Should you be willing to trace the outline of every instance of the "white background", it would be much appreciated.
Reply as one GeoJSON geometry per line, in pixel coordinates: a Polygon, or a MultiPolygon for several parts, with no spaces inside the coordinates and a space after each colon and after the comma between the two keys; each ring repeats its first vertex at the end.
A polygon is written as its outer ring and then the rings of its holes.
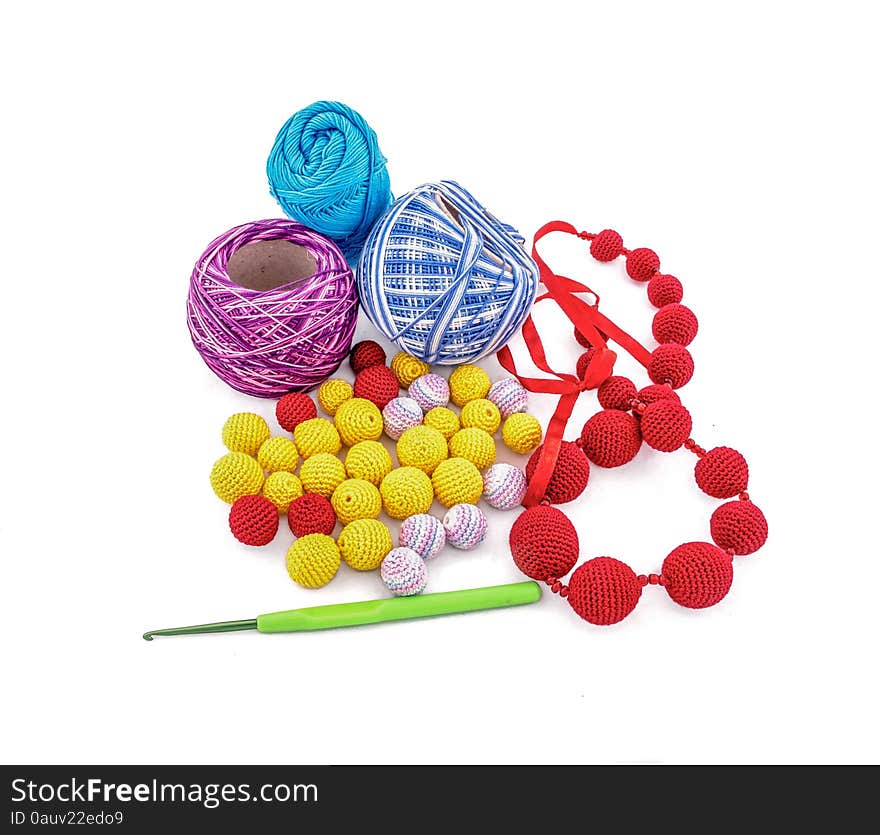
{"type": "MultiPolygon", "coordinates": [[[[2,165],[3,229],[2,571],[2,758],[12,762],[836,762],[877,760],[877,432],[878,168],[876,19],[869,3],[751,3],[494,3],[196,3],[19,5],[5,14],[0,53],[5,92],[2,165]],[[320,592],[298,588],[286,576],[284,527],[271,547],[254,553],[234,541],[207,479],[227,413],[249,409],[271,418],[274,403],[239,396],[211,375],[189,343],[183,305],[191,266],[209,240],[235,223],[281,214],[268,191],[263,164],[278,128],[293,111],[323,97],[356,107],[376,129],[396,194],[432,178],[454,177],[527,235],[553,217],[596,231],[612,225],[630,246],[651,245],[685,285],[685,300],[700,318],[695,377],[684,393],[700,444],[736,446],[750,461],[752,497],[770,519],[771,539],[758,555],[737,559],[732,593],[713,610],[678,609],[659,588],[647,588],[633,616],[615,628],[591,628],[554,595],[523,609],[326,633],[280,636],[251,633],[143,642],[143,630],[384,595],[378,576],[346,569],[320,592]]],[[[648,573],[680,542],[705,538],[714,505],[692,482],[693,456],[642,451],[634,464],[614,472],[596,469],[583,499],[567,507],[579,528],[583,559],[608,553],[648,573]]],[[[651,307],[619,263],[600,267],[574,239],[547,242],[550,263],[601,292],[603,310],[650,344],[651,307]]],[[[471,556],[446,552],[430,565],[430,591],[519,580],[505,546],[513,514],[491,513],[491,537],[471,556]]],[[[572,366],[578,350],[562,326],[549,354],[560,367],[572,366]]],[[[597,405],[585,395],[568,436],[597,405]]],[[[534,412],[546,420],[554,403],[535,398],[534,412]]],[[[375,336],[362,318],[358,335],[375,336]]]]}

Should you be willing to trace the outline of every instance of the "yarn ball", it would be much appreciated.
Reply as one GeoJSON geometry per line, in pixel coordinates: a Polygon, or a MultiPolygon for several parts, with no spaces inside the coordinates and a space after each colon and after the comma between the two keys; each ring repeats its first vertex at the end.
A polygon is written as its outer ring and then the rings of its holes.
{"type": "Polygon", "coordinates": [[[240,452],[250,455],[256,455],[261,446],[270,436],[269,426],[261,416],[251,413],[239,413],[230,416],[225,422],[222,429],[222,440],[227,449],[234,452],[240,452]]]}
{"type": "Polygon", "coordinates": [[[286,557],[286,565],[290,578],[305,588],[318,588],[324,586],[335,576],[341,563],[340,551],[335,541],[328,535],[320,533],[310,533],[295,540],[288,550],[286,557]]]}
{"type": "Polygon", "coordinates": [[[376,519],[357,519],[345,525],[336,542],[342,558],[349,566],[358,571],[368,571],[378,569],[383,559],[393,548],[392,536],[387,526],[376,519]]]}
{"type": "Polygon", "coordinates": [[[646,443],[654,449],[663,452],[671,452],[680,448],[689,437],[692,427],[692,419],[688,410],[682,404],[669,400],[661,400],[647,406],[641,415],[641,419],[638,423],[642,437],[646,443]]]}
{"type": "Polygon", "coordinates": [[[332,534],[336,523],[336,516],[328,499],[322,495],[311,493],[306,493],[290,503],[287,515],[289,527],[294,536],[301,537],[317,533],[328,535],[332,534]]]}
{"type": "Polygon", "coordinates": [[[447,442],[439,431],[428,426],[418,425],[405,430],[401,435],[396,446],[397,457],[401,466],[416,467],[430,476],[439,464],[448,457],[448,451],[447,442]]]}
{"type": "Polygon", "coordinates": [[[488,523],[484,514],[476,505],[459,503],[449,508],[444,516],[442,523],[445,533],[447,543],[459,550],[471,550],[479,545],[485,537],[488,529],[488,523]]]}
{"type": "Polygon", "coordinates": [[[430,363],[461,365],[497,352],[520,329],[534,302],[539,280],[538,267],[522,246],[524,240],[513,228],[497,220],[456,182],[428,183],[399,198],[372,229],[357,267],[358,292],[363,310],[380,332],[408,353],[430,363]]]}
{"type": "Polygon", "coordinates": [[[476,504],[482,494],[483,488],[482,476],[476,466],[470,461],[464,458],[452,457],[441,462],[434,471],[431,480],[435,496],[444,506],[448,508],[456,504],[476,504]]]}
{"type": "Polygon", "coordinates": [[[698,320],[694,313],[686,306],[679,304],[670,304],[659,309],[652,320],[652,333],[658,343],[675,343],[686,346],[692,342],[698,332],[698,320]]]}
{"type": "Polygon", "coordinates": [[[525,413],[516,413],[511,415],[505,420],[502,430],[502,438],[507,447],[514,452],[521,454],[526,454],[537,448],[543,437],[542,428],[539,421],[532,415],[525,413]]]}
{"type": "Polygon", "coordinates": [[[577,532],[568,517],[557,508],[544,505],[536,505],[525,510],[512,525],[509,535],[509,544],[513,560],[521,572],[532,579],[542,582],[563,577],[573,568],[578,559],[579,543],[577,532]]]}
{"type": "Polygon", "coordinates": [[[296,444],[288,438],[278,436],[267,439],[261,446],[257,454],[257,459],[260,465],[269,473],[281,471],[294,472],[299,462],[299,456],[296,444]]]}
{"type": "Polygon", "coordinates": [[[191,276],[187,301],[187,321],[193,344],[209,368],[233,389],[258,397],[279,397],[290,391],[306,391],[330,377],[348,353],[354,331],[358,304],[352,272],[336,245],[307,227],[289,220],[264,220],[235,227],[214,240],[197,262],[191,276]],[[265,258],[267,276],[273,261],[265,248],[270,241],[276,246],[293,245],[293,251],[304,251],[311,274],[301,278],[278,277],[276,281],[254,280],[249,287],[232,280],[227,269],[233,256],[248,245],[260,245],[253,259],[265,258]]]}
{"type": "Polygon", "coordinates": [[[424,425],[437,429],[444,437],[448,441],[460,428],[460,423],[458,415],[453,411],[446,407],[441,406],[432,408],[425,413],[423,421],[424,425]]]}
{"type": "Polygon", "coordinates": [[[605,409],[590,417],[585,423],[580,438],[583,452],[590,461],[598,466],[608,468],[621,466],[633,460],[640,449],[642,438],[638,422],[633,415],[619,410],[605,409]]]}
{"type": "Polygon", "coordinates": [[[610,262],[619,256],[623,251],[623,241],[621,235],[613,229],[605,229],[598,233],[591,242],[590,247],[590,252],[593,258],[601,262],[610,262]]]}
{"type": "Polygon", "coordinates": [[[587,348],[593,347],[590,342],[575,326],[574,331],[574,335],[575,339],[582,347],[587,348]]]}
{"type": "Polygon", "coordinates": [[[430,366],[422,360],[408,354],[404,351],[399,351],[392,359],[390,365],[391,370],[395,375],[400,386],[405,389],[409,387],[415,379],[430,372],[430,366]]]}
{"type": "Polygon", "coordinates": [[[353,395],[353,389],[350,383],[345,380],[336,378],[325,381],[318,389],[317,394],[318,402],[324,412],[331,416],[334,416],[339,406],[346,400],[350,399],[353,395]]]}
{"type": "Polygon", "coordinates": [[[354,374],[357,375],[366,368],[377,365],[384,366],[386,361],[387,356],[385,350],[376,342],[372,340],[362,340],[353,346],[349,356],[349,364],[354,374]]]}
{"type": "Polygon", "coordinates": [[[459,408],[474,400],[484,398],[488,392],[491,384],[488,374],[478,366],[470,364],[464,364],[454,369],[449,378],[450,394],[452,402],[459,408]]]}
{"type": "Polygon", "coordinates": [[[497,406],[503,418],[507,418],[512,414],[526,411],[528,404],[528,394],[523,386],[517,379],[510,377],[496,382],[490,388],[487,398],[497,406]]]}
{"type": "Polygon", "coordinates": [[[427,570],[424,562],[417,552],[407,547],[398,547],[391,550],[382,561],[380,569],[380,576],[386,587],[396,596],[410,596],[419,594],[424,590],[427,579],[427,570]]]}
{"type": "Polygon", "coordinates": [[[346,473],[344,465],[335,455],[328,453],[317,453],[303,461],[299,474],[304,491],[308,493],[316,493],[328,498],[332,495],[334,491],[346,478],[346,473]]]}
{"type": "Polygon", "coordinates": [[[651,278],[647,286],[647,293],[650,303],[657,308],[661,308],[667,305],[681,302],[683,297],[683,288],[681,282],[675,276],[657,273],[651,278]]]}
{"type": "Polygon", "coordinates": [[[768,523],[762,511],[750,501],[730,501],[718,507],[713,513],[710,520],[710,529],[712,538],[719,547],[726,550],[731,549],[735,555],[751,555],[765,544],[768,534],[768,523]]]}
{"type": "Polygon", "coordinates": [[[525,473],[520,468],[508,463],[497,463],[488,468],[483,475],[483,496],[491,507],[502,510],[509,510],[521,504],[527,489],[527,483],[525,473]]]}
{"type": "Polygon", "coordinates": [[[691,354],[684,346],[673,343],[667,343],[658,346],[653,352],[647,369],[650,379],[657,384],[667,383],[674,389],[680,388],[688,383],[694,374],[694,364],[691,354]]]}
{"type": "Polygon", "coordinates": [[[331,504],[337,518],[341,524],[346,525],[358,519],[376,519],[382,511],[382,501],[378,488],[370,482],[362,479],[345,479],[334,491],[331,498],[331,504]]]}
{"type": "Polygon", "coordinates": [[[450,392],[447,380],[438,374],[428,373],[417,378],[411,384],[408,391],[409,396],[417,402],[424,411],[440,406],[445,406],[449,403],[450,392]]]}
{"type": "Polygon", "coordinates": [[[400,546],[409,548],[417,552],[423,560],[431,559],[441,552],[446,542],[446,535],[443,524],[436,517],[423,513],[407,517],[400,526],[398,541],[400,546]]]}
{"type": "Polygon", "coordinates": [[[646,405],[662,400],[670,400],[677,403],[681,402],[677,393],[666,383],[654,384],[644,387],[638,391],[636,396],[639,401],[646,405]]]}
{"type": "Polygon", "coordinates": [[[266,169],[271,193],[287,215],[336,241],[348,259],[356,260],[372,225],[391,203],[390,181],[375,132],[358,112],[339,102],[318,101],[295,113],[280,129],[268,158],[266,169]]]}
{"type": "Polygon", "coordinates": [[[350,447],[363,440],[378,440],[381,436],[383,429],[383,423],[380,410],[372,401],[358,397],[354,397],[341,404],[334,418],[334,422],[343,443],[350,447]]]}
{"type": "Polygon", "coordinates": [[[396,377],[390,369],[383,365],[373,365],[357,374],[354,384],[354,396],[368,400],[375,404],[381,411],[389,402],[397,397],[399,393],[399,385],[396,377]]]}
{"type": "Polygon", "coordinates": [[[573,610],[585,620],[595,625],[612,625],[622,620],[633,611],[641,596],[642,586],[637,576],[629,566],[616,559],[604,556],[589,560],[578,567],[569,580],[567,599],[573,610]]]}
{"type": "Polygon", "coordinates": [[[258,495],[247,495],[239,498],[231,506],[229,516],[229,527],[236,539],[244,544],[252,546],[262,546],[271,542],[277,532],[279,523],[278,509],[267,499],[258,495]]]}
{"type": "Polygon", "coordinates": [[[305,459],[320,453],[328,453],[334,455],[340,450],[341,446],[340,436],[334,424],[323,418],[312,418],[297,425],[293,431],[294,442],[301,455],[305,459]]]}
{"type": "Polygon", "coordinates": [[[743,455],[730,447],[723,446],[711,449],[696,462],[695,469],[695,479],[700,489],[709,496],[721,499],[730,498],[748,489],[749,474],[748,465],[743,455]]]}
{"type": "Polygon", "coordinates": [[[666,557],[662,565],[661,574],[664,586],[671,599],[680,605],[688,608],[699,609],[714,605],[724,598],[730,589],[733,578],[732,559],[719,548],[707,542],[688,542],[677,547],[666,557]]]}
{"type": "Polygon", "coordinates": [[[264,480],[263,470],[257,460],[250,456],[239,452],[230,452],[223,456],[214,463],[210,475],[210,483],[216,495],[223,501],[230,504],[245,495],[259,494],[264,480]]]}
{"type": "Polygon", "coordinates": [[[423,412],[418,403],[410,397],[398,397],[391,400],[382,410],[384,429],[387,436],[393,440],[398,440],[405,430],[421,424],[423,420],[423,412]]]}
{"type": "Polygon", "coordinates": [[[286,513],[291,502],[303,495],[303,489],[300,479],[292,473],[285,471],[278,471],[271,474],[267,477],[263,486],[262,495],[272,503],[280,513],[286,513]]]}
{"type": "Polygon", "coordinates": [[[626,270],[628,275],[633,279],[640,282],[648,281],[658,272],[660,265],[660,259],[654,251],[648,248],[637,248],[629,252],[626,257],[626,270]]]}
{"type": "Polygon", "coordinates": [[[468,428],[472,427],[481,429],[491,435],[496,432],[501,422],[500,411],[494,403],[484,398],[478,398],[470,401],[462,407],[460,420],[463,427],[468,428]]]}
{"type": "Polygon", "coordinates": [[[364,479],[377,486],[381,483],[382,479],[391,471],[393,466],[391,456],[387,449],[380,442],[368,440],[356,443],[348,450],[345,460],[345,469],[349,478],[364,479]]]}
{"type": "Polygon", "coordinates": [[[478,470],[484,470],[495,462],[496,456],[496,447],[492,436],[483,430],[475,427],[468,427],[458,431],[449,441],[449,452],[451,456],[466,459],[474,464],[478,470]]]}
{"type": "Polygon", "coordinates": [[[382,481],[379,487],[385,511],[392,518],[401,520],[413,515],[427,512],[431,506],[434,496],[431,480],[423,471],[417,468],[405,466],[392,470],[382,481]]]}
{"type": "MultiPolygon", "coordinates": [[[[590,471],[589,462],[580,447],[572,442],[562,441],[552,474],[545,491],[545,498],[554,504],[560,504],[572,501],[581,495],[588,483],[590,471]]],[[[543,444],[534,451],[526,464],[526,477],[530,483],[545,448],[543,444]]]]}
{"type": "Polygon", "coordinates": [[[591,347],[580,355],[576,363],[576,373],[579,379],[583,379],[586,373],[587,368],[595,353],[595,349],[591,347]]]}
{"type": "Polygon", "coordinates": [[[636,398],[637,392],[635,385],[630,379],[623,376],[610,376],[598,388],[597,392],[598,400],[603,409],[613,409],[628,411],[631,407],[631,402],[636,398]]]}
{"type": "Polygon", "coordinates": [[[278,400],[275,411],[279,425],[288,432],[293,432],[299,423],[317,417],[317,409],[313,400],[306,394],[299,392],[292,392],[285,395],[278,400]]]}

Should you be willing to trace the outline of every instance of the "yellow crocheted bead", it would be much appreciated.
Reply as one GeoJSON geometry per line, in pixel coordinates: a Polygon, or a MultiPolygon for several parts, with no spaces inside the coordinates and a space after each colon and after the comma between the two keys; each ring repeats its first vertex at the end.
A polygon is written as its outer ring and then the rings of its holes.
{"type": "Polygon", "coordinates": [[[286,557],[287,570],[292,580],[305,588],[318,588],[327,584],[335,575],[341,563],[341,557],[339,549],[333,538],[324,534],[316,533],[306,535],[295,540],[288,550],[286,557]]]}
{"type": "Polygon", "coordinates": [[[291,502],[303,495],[303,489],[299,478],[290,472],[280,471],[270,474],[266,479],[262,489],[263,496],[271,501],[281,513],[286,513],[291,502]]]}
{"type": "Polygon", "coordinates": [[[340,436],[334,424],[323,418],[312,418],[298,424],[294,429],[294,440],[301,456],[305,459],[320,453],[327,453],[334,455],[340,450],[341,446],[340,436]]]}
{"type": "Polygon", "coordinates": [[[452,457],[440,463],[432,476],[432,483],[437,499],[447,508],[459,503],[470,504],[476,504],[479,500],[483,490],[483,482],[481,474],[475,465],[469,460],[458,457],[452,457]]]}
{"type": "Polygon", "coordinates": [[[353,397],[353,388],[351,384],[342,379],[330,379],[321,384],[317,392],[317,400],[322,409],[329,415],[334,416],[340,405],[347,400],[353,397]]]}
{"type": "Polygon", "coordinates": [[[496,451],[495,443],[491,435],[482,429],[474,427],[460,429],[449,442],[449,451],[452,456],[466,459],[471,462],[481,471],[495,463],[496,451]]]}
{"type": "Polygon", "coordinates": [[[342,559],[351,567],[360,571],[367,571],[377,569],[386,555],[391,551],[393,544],[391,533],[385,524],[375,519],[358,519],[346,525],[340,534],[337,543],[342,559]]]}
{"type": "Polygon", "coordinates": [[[395,354],[390,363],[390,368],[397,378],[401,388],[407,389],[415,379],[430,372],[430,366],[421,360],[402,351],[395,354]]]}
{"type": "Polygon", "coordinates": [[[250,456],[240,452],[230,452],[218,459],[213,466],[210,475],[210,483],[216,495],[225,502],[232,504],[240,497],[259,493],[263,483],[264,475],[263,470],[257,460],[250,456]]]}
{"type": "Polygon", "coordinates": [[[474,365],[467,364],[458,367],[450,374],[449,382],[451,399],[455,405],[462,407],[473,400],[485,397],[489,390],[491,382],[487,373],[481,368],[474,365]]]}
{"type": "Polygon", "coordinates": [[[231,416],[226,420],[222,429],[222,441],[229,450],[235,452],[240,452],[250,455],[256,455],[261,445],[270,437],[270,430],[268,424],[261,416],[251,413],[239,413],[231,416]]]}
{"type": "Polygon", "coordinates": [[[381,482],[380,492],[386,512],[390,517],[401,520],[415,514],[428,512],[433,500],[433,492],[431,480],[421,469],[405,466],[391,471],[381,482]]]}
{"type": "Polygon", "coordinates": [[[361,479],[346,479],[333,492],[331,502],[339,522],[344,525],[358,519],[377,519],[383,506],[378,488],[368,481],[361,479]]]}
{"type": "Polygon", "coordinates": [[[308,493],[316,493],[329,498],[346,477],[345,469],[341,461],[333,455],[326,453],[318,453],[303,461],[299,475],[304,491],[308,493]]]}
{"type": "Polygon", "coordinates": [[[260,465],[269,473],[281,471],[293,472],[299,462],[299,456],[296,445],[292,440],[279,436],[268,438],[262,445],[257,454],[257,459],[260,465]]]}
{"type": "Polygon", "coordinates": [[[501,422],[501,415],[497,405],[484,398],[478,398],[467,403],[461,410],[461,426],[467,428],[479,428],[491,435],[496,432],[501,422]]]}
{"type": "Polygon", "coordinates": [[[335,416],[335,425],[344,443],[349,447],[363,440],[378,440],[383,430],[383,423],[381,414],[377,406],[369,400],[362,398],[351,398],[340,405],[335,416]]]}
{"type": "Polygon", "coordinates": [[[442,434],[447,442],[460,428],[460,424],[458,416],[456,413],[447,407],[434,407],[425,414],[423,421],[423,425],[436,429],[442,434]]]}
{"type": "Polygon", "coordinates": [[[349,449],[345,459],[345,467],[348,477],[356,479],[363,479],[377,486],[381,483],[382,479],[390,472],[393,466],[391,456],[387,449],[380,442],[368,440],[359,442],[349,449]]]}
{"type": "Polygon", "coordinates": [[[505,444],[513,451],[520,454],[526,454],[537,448],[542,440],[542,429],[538,420],[532,415],[525,413],[516,413],[509,416],[505,421],[502,428],[502,438],[505,444]]]}
{"type": "Polygon", "coordinates": [[[448,449],[446,440],[440,432],[434,428],[422,425],[418,425],[405,430],[397,442],[396,448],[398,460],[401,466],[407,466],[416,467],[429,475],[433,473],[439,463],[448,457],[448,449]]]}

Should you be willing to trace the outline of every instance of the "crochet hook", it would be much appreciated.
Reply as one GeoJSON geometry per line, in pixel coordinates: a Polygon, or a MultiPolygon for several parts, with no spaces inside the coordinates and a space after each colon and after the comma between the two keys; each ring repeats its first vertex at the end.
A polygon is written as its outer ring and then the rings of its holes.
{"type": "Polygon", "coordinates": [[[248,630],[271,633],[309,631],[460,613],[533,603],[541,598],[541,588],[536,582],[528,581],[517,583],[473,589],[310,607],[258,615],[255,619],[228,621],[148,631],[142,637],[149,642],[156,636],[188,635],[248,630]]]}

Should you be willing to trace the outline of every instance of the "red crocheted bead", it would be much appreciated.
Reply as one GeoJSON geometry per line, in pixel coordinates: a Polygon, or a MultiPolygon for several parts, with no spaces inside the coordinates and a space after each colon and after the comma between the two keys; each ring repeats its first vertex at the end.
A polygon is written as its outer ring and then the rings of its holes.
{"type": "Polygon", "coordinates": [[[713,513],[710,520],[710,529],[713,540],[722,549],[730,549],[737,555],[747,555],[753,553],[763,546],[768,536],[768,526],[766,518],[760,509],[750,501],[737,500],[728,502],[718,507],[713,513]]]}
{"type": "Polygon", "coordinates": [[[591,344],[587,338],[575,327],[574,330],[574,335],[575,339],[579,344],[585,348],[592,348],[591,344]]]}
{"type": "Polygon", "coordinates": [[[512,525],[509,536],[509,543],[513,560],[522,573],[535,580],[544,582],[549,578],[561,578],[568,574],[574,566],[578,558],[579,544],[577,533],[571,522],[563,512],[554,507],[539,505],[525,510],[512,525]]]}
{"type": "Polygon", "coordinates": [[[708,495],[720,499],[730,498],[747,490],[749,474],[747,460],[735,449],[721,446],[708,451],[695,465],[695,479],[700,489],[708,495]]]}
{"type": "Polygon", "coordinates": [[[358,398],[363,398],[371,401],[381,410],[392,400],[399,395],[399,385],[396,375],[383,364],[369,366],[356,375],[353,388],[354,396],[358,398]]]}
{"type": "Polygon", "coordinates": [[[600,385],[597,391],[599,403],[605,409],[614,409],[626,411],[631,408],[631,401],[636,398],[636,386],[630,379],[623,376],[611,376],[600,385]]]}
{"type": "Polygon", "coordinates": [[[290,505],[288,511],[288,523],[291,531],[296,537],[300,537],[315,533],[331,535],[336,523],[336,516],[330,501],[322,495],[311,493],[306,493],[293,501],[290,505]]]}
{"type": "Polygon", "coordinates": [[[578,359],[576,365],[576,372],[578,377],[582,379],[586,372],[587,367],[595,353],[595,349],[590,346],[578,359]]]}
{"type": "Polygon", "coordinates": [[[276,404],[276,418],[280,426],[288,432],[292,432],[298,424],[317,416],[317,409],[314,401],[305,393],[294,392],[282,396],[276,404]]]}
{"type": "Polygon", "coordinates": [[[626,257],[626,270],[628,275],[633,279],[640,282],[648,281],[658,272],[660,265],[660,259],[654,251],[648,248],[638,248],[628,253],[626,257]]]}
{"type": "Polygon", "coordinates": [[[655,383],[660,384],[666,382],[673,388],[677,389],[687,384],[692,377],[694,370],[694,363],[690,353],[684,346],[674,343],[666,343],[658,346],[652,353],[648,368],[649,377],[655,383]]]}
{"type": "Polygon", "coordinates": [[[261,495],[247,495],[241,497],[234,502],[230,509],[229,516],[229,527],[235,538],[244,544],[252,546],[263,546],[272,541],[277,532],[279,524],[279,512],[273,503],[261,495]]]}
{"type": "Polygon", "coordinates": [[[386,353],[382,347],[374,341],[370,340],[364,340],[355,344],[350,352],[349,363],[352,370],[356,375],[365,369],[372,366],[379,365],[384,365],[386,361],[386,353]]]}
{"type": "Polygon", "coordinates": [[[610,229],[606,229],[599,232],[590,244],[590,254],[597,260],[601,262],[610,262],[619,256],[623,250],[623,241],[621,235],[614,230],[610,229]]]}
{"type": "Polygon", "coordinates": [[[637,399],[646,405],[662,400],[670,400],[680,404],[680,398],[674,390],[669,385],[665,384],[653,384],[645,387],[637,392],[637,399]]]}
{"type": "Polygon", "coordinates": [[[647,406],[642,413],[639,425],[643,439],[650,446],[656,450],[663,452],[671,452],[680,448],[685,442],[689,436],[692,428],[692,419],[690,413],[682,404],[669,400],[660,400],[647,406]]]}
{"type": "Polygon", "coordinates": [[[641,595],[642,586],[633,570],[623,562],[610,557],[598,557],[583,563],[572,575],[569,582],[568,601],[576,613],[589,622],[596,625],[611,625],[624,619],[635,607],[641,595]]]}
{"type": "Polygon", "coordinates": [[[710,543],[702,542],[689,542],[676,547],[664,560],[661,571],[662,579],[667,592],[672,600],[680,605],[688,608],[699,609],[714,605],[724,598],[730,589],[733,578],[733,571],[731,559],[725,552],[710,543]]]}
{"type": "MultiPolygon", "coordinates": [[[[554,504],[560,504],[572,501],[580,496],[588,483],[590,471],[589,462],[580,448],[574,442],[562,441],[553,472],[545,492],[545,498],[554,504]]],[[[526,465],[526,475],[529,482],[532,478],[543,453],[544,445],[543,443],[531,455],[526,465]]]]}
{"type": "Polygon", "coordinates": [[[580,436],[582,448],[588,459],[596,465],[608,468],[621,466],[632,460],[638,453],[642,440],[638,422],[631,414],[618,410],[606,409],[595,414],[585,422],[580,436]]]}
{"type": "Polygon", "coordinates": [[[681,282],[675,276],[658,273],[651,278],[647,286],[647,293],[650,303],[656,307],[661,308],[667,305],[681,302],[683,295],[683,288],[681,282]]]}
{"type": "Polygon", "coordinates": [[[658,310],[653,319],[652,326],[652,332],[655,339],[660,343],[675,343],[686,346],[692,342],[698,331],[698,320],[694,313],[686,306],[679,304],[670,304],[658,310]]]}

